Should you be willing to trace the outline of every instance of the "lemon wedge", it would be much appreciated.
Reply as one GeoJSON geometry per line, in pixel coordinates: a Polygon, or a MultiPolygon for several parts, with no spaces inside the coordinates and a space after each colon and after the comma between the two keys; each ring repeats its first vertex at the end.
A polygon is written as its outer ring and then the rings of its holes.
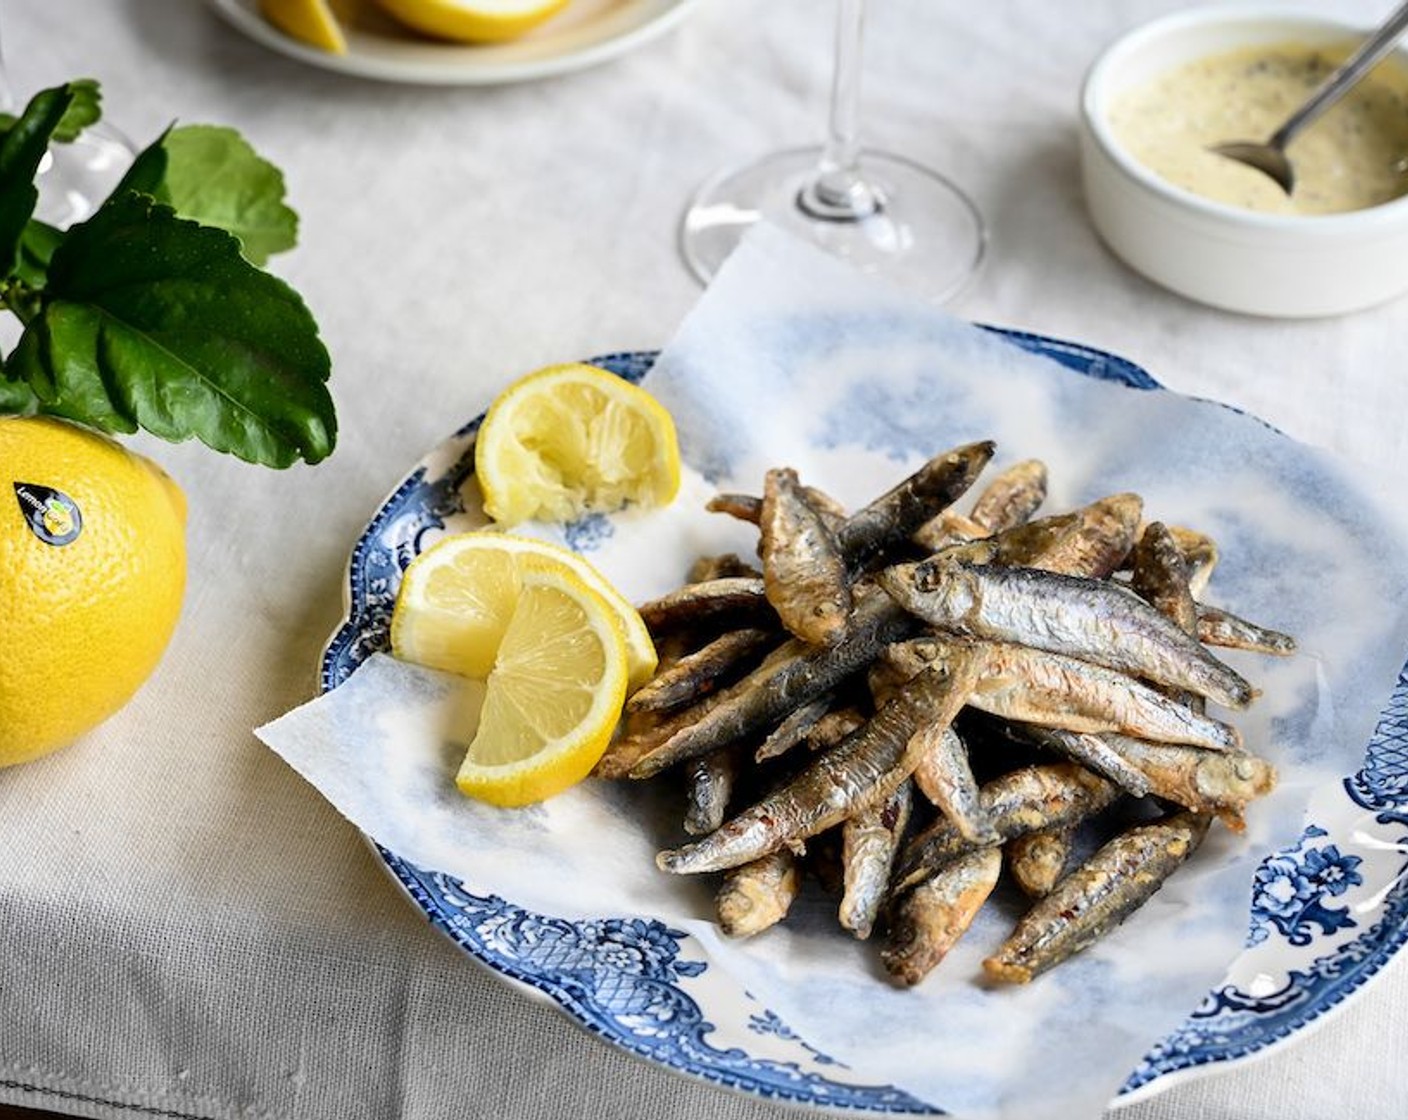
{"type": "Polygon", "coordinates": [[[628,673],[625,639],[617,616],[608,603],[567,568],[540,557],[530,557],[520,564],[520,589],[493,668],[488,677],[478,729],[456,776],[456,785],[466,795],[502,807],[517,807],[549,798],[585,778],[606,749],[621,713],[626,693],[628,673]]]}
{"type": "Polygon", "coordinates": [[[336,54],[347,54],[346,39],[338,20],[327,0],[259,0],[259,9],[264,18],[289,36],[316,48],[336,54]]]}
{"type": "Polygon", "coordinates": [[[411,28],[433,36],[464,42],[495,42],[509,40],[525,34],[562,10],[569,0],[377,0],[387,12],[411,28]]]}
{"type": "Polygon", "coordinates": [[[493,401],[476,439],[475,468],[487,515],[507,525],[531,519],[565,523],[590,512],[607,512],[631,503],[649,506],[668,504],[680,485],[680,459],[674,423],[667,410],[646,391],[596,366],[566,363],[541,369],[514,382],[493,401]]]}
{"type": "Polygon", "coordinates": [[[403,660],[476,678],[489,676],[520,596],[524,564],[534,559],[558,565],[600,596],[617,619],[624,636],[628,666],[628,686],[633,689],[652,677],[658,658],[650,635],[636,608],[588,561],[573,551],[547,542],[488,529],[446,536],[415,559],[405,571],[393,611],[390,632],[393,654],[403,660]]]}

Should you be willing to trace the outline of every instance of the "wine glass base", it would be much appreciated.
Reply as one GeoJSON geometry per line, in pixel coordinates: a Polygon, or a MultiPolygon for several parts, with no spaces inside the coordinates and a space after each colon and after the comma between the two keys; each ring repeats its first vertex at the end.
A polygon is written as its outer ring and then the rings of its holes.
{"type": "Polygon", "coordinates": [[[861,271],[889,279],[937,303],[956,296],[975,272],[986,252],[986,227],[970,198],[941,174],[898,155],[867,151],[860,158],[861,173],[880,200],[873,212],[855,217],[823,215],[816,206],[806,206],[806,192],[817,176],[823,150],[815,147],[778,152],[739,168],[726,170],[705,182],[692,200],[681,228],[681,250],[694,276],[706,283],[717,271],[748,228],[764,219],[851,263],[861,271]]]}
{"type": "Polygon", "coordinates": [[[103,121],[86,128],[72,143],[51,143],[40,167],[36,182],[39,197],[34,216],[45,223],[63,229],[89,218],[118,184],[133,162],[134,148],[122,135],[103,121]]]}

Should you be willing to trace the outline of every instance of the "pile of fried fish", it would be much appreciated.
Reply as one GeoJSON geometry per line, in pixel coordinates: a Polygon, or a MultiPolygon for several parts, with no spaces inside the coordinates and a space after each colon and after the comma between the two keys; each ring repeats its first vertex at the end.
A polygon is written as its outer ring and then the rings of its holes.
{"type": "Polygon", "coordinates": [[[1200,601],[1218,557],[1215,541],[1193,530],[1145,520],[1140,496],[1121,492],[1074,511],[1037,517],[1047,491],[1047,469],[1035,459],[1014,464],[982,487],[966,516],[953,508],[978,481],[996,449],[988,440],[942,453],[866,507],[850,513],[785,467],[768,471],[761,496],[720,493],[708,508],[758,525],[758,566],[732,555],[702,558],[681,588],[640,608],[662,655],[657,676],[629,698],[621,727],[595,772],[606,778],[648,778],[668,770],[684,777],[688,843],[658,855],[660,869],[679,874],[722,872],[717,921],[733,937],[756,933],[785,917],[806,868],[840,894],[839,923],[859,939],[884,932],[883,964],[898,984],[915,985],[940,962],[1006,874],[1033,901],[1008,938],[983,964],[994,980],[1023,983],[1086,947],[1144,903],[1200,844],[1214,820],[1241,832],[1246,805],[1275,785],[1275,769],[1243,746],[1238,729],[1207,711],[1207,703],[1240,710],[1257,695],[1251,685],[1207,647],[1233,647],[1281,656],[1294,652],[1294,640],[1200,601]]]}

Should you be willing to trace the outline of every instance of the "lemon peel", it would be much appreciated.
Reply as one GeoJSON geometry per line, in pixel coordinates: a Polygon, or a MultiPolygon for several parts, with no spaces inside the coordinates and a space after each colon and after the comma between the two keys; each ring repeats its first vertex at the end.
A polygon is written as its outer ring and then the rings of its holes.
{"type": "Polygon", "coordinates": [[[6,647],[0,662],[0,766],[25,762],[68,744],[118,711],[156,668],[176,625],[185,585],[185,500],[179,488],[157,465],[96,432],[53,418],[0,417],[0,630],[6,647]]]}

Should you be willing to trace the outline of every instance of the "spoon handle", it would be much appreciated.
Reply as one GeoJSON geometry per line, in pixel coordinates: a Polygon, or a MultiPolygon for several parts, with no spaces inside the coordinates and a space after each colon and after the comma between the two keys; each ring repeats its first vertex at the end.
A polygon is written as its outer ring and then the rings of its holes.
{"type": "Polygon", "coordinates": [[[1403,3],[1338,69],[1333,72],[1300,109],[1289,118],[1268,141],[1271,146],[1283,149],[1290,140],[1342,96],[1369,69],[1385,56],[1408,27],[1408,3],[1403,3]]]}

